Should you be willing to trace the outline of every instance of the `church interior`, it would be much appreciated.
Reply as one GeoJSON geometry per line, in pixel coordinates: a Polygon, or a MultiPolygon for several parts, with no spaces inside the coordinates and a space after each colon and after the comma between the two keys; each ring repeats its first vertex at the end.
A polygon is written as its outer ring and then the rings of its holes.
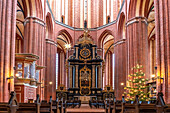
{"type": "Polygon", "coordinates": [[[170,113],[170,0],[0,0],[0,113],[170,113]]]}

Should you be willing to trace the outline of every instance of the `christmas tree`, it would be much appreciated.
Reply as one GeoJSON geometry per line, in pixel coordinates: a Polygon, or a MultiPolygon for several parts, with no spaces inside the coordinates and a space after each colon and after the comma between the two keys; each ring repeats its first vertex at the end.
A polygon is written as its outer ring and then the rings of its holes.
{"type": "Polygon", "coordinates": [[[145,74],[143,73],[142,68],[144,66],[137,64],[136,66],[132,68],[132,70],[133,74],[128,75],[128,78],[126,86],[124,89],[127,91],[124,92],[126,99],[126,101],[133,101],[135,100],[135,96],[138,95],[139,97],[139,101],[149,101],[149,96],[148,98],[149,93],[147,93],[147,88],[150,86],[146,86],[146,81],[147,81],[149,80],[145,78],[145,74]]]}

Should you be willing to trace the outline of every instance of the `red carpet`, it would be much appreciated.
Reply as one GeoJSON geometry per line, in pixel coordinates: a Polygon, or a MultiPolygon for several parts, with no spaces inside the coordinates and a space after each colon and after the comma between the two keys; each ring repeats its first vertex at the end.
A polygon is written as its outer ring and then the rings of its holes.
{"type": "Polygon", "coordinates": [[[80,108],[68,108],[66,109],[66,113],[105,113],[105,109],[101,108],[90,108],[88,104],[82,104],[80,108]]]}

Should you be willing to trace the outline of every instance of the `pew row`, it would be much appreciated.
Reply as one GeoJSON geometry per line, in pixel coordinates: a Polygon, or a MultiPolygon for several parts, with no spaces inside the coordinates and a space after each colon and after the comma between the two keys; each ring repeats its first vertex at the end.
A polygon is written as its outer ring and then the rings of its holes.
{"type": "Polygon", "coordinates": [[[40,105],[39,95],[37,93],[37,97],[35,98],[37,98],[35,102],[36,103],[19,103],[19,108],[18,108],[16,113],[40,113],[40,107],[41,103],[40,105]]]}
{"type": "Polygon", "coordinates": [[[10,98],[8,103],[0,103],[0,113],[16,113],[16,111],[18,108],[18,103],[16,99],[16,93],[15,92],[11,92],[10,94],[10,98]]]}
{"type": "Polygon", "coordinates": [[[124,98],[124,96],[122,97],[122,101],[121,103],[117,103],[116,100],[112,101],[113,100],[107,100],[105,105],[106,111],[106,113],[170,113],[170,105],[166,105],[163,98],[163,94],[162,93],[158,93],[157,98],[157,99],[156,103],[152,104],[142,103],[139,102],[138,97],[139,96],[136,96],[135,101],[131,104],[132,103],[127,103],[124,98]]]}

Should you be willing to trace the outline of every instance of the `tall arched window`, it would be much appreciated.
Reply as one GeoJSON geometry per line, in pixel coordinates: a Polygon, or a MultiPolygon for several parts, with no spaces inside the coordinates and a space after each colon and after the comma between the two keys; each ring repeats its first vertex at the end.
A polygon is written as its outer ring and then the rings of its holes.
{"type": "Polygon", "coordinates": [[[65,18],[62,14],[61,18],[61,22],[64,23],[65,23],[65,18]]]}
{"type": "Polygon", "coordinates": [[[107,16],[107,23],[110,23],[110,16],[107,16]]]}
{"type": "Polygon", "coordinates": [[[112,62],[113,60],[112,65],[112,72],[113,72],[112,77],[112,81],[113,85],[112,83],[113,86],[113,90],[114,88],[114,75],[115,77],[114,73],[115,63],[115,54],[112,54],[112,62]]]}
{"type": "Polygon", "coordinates": [[[58,53],[56,53],[56,90],[58,87],[58,53]]]}
{"type": "MultiPolygon", "coordinates": [[[[150,73],[151,75],[155,75],[156,74],[155,70],[156,62],[156,50],[155,45],[156,47],[155,37],[153,36],[150,41],[150,73]]],[[[150,76],[150,80],[152,77],[153,76],[150,76]]]]}

